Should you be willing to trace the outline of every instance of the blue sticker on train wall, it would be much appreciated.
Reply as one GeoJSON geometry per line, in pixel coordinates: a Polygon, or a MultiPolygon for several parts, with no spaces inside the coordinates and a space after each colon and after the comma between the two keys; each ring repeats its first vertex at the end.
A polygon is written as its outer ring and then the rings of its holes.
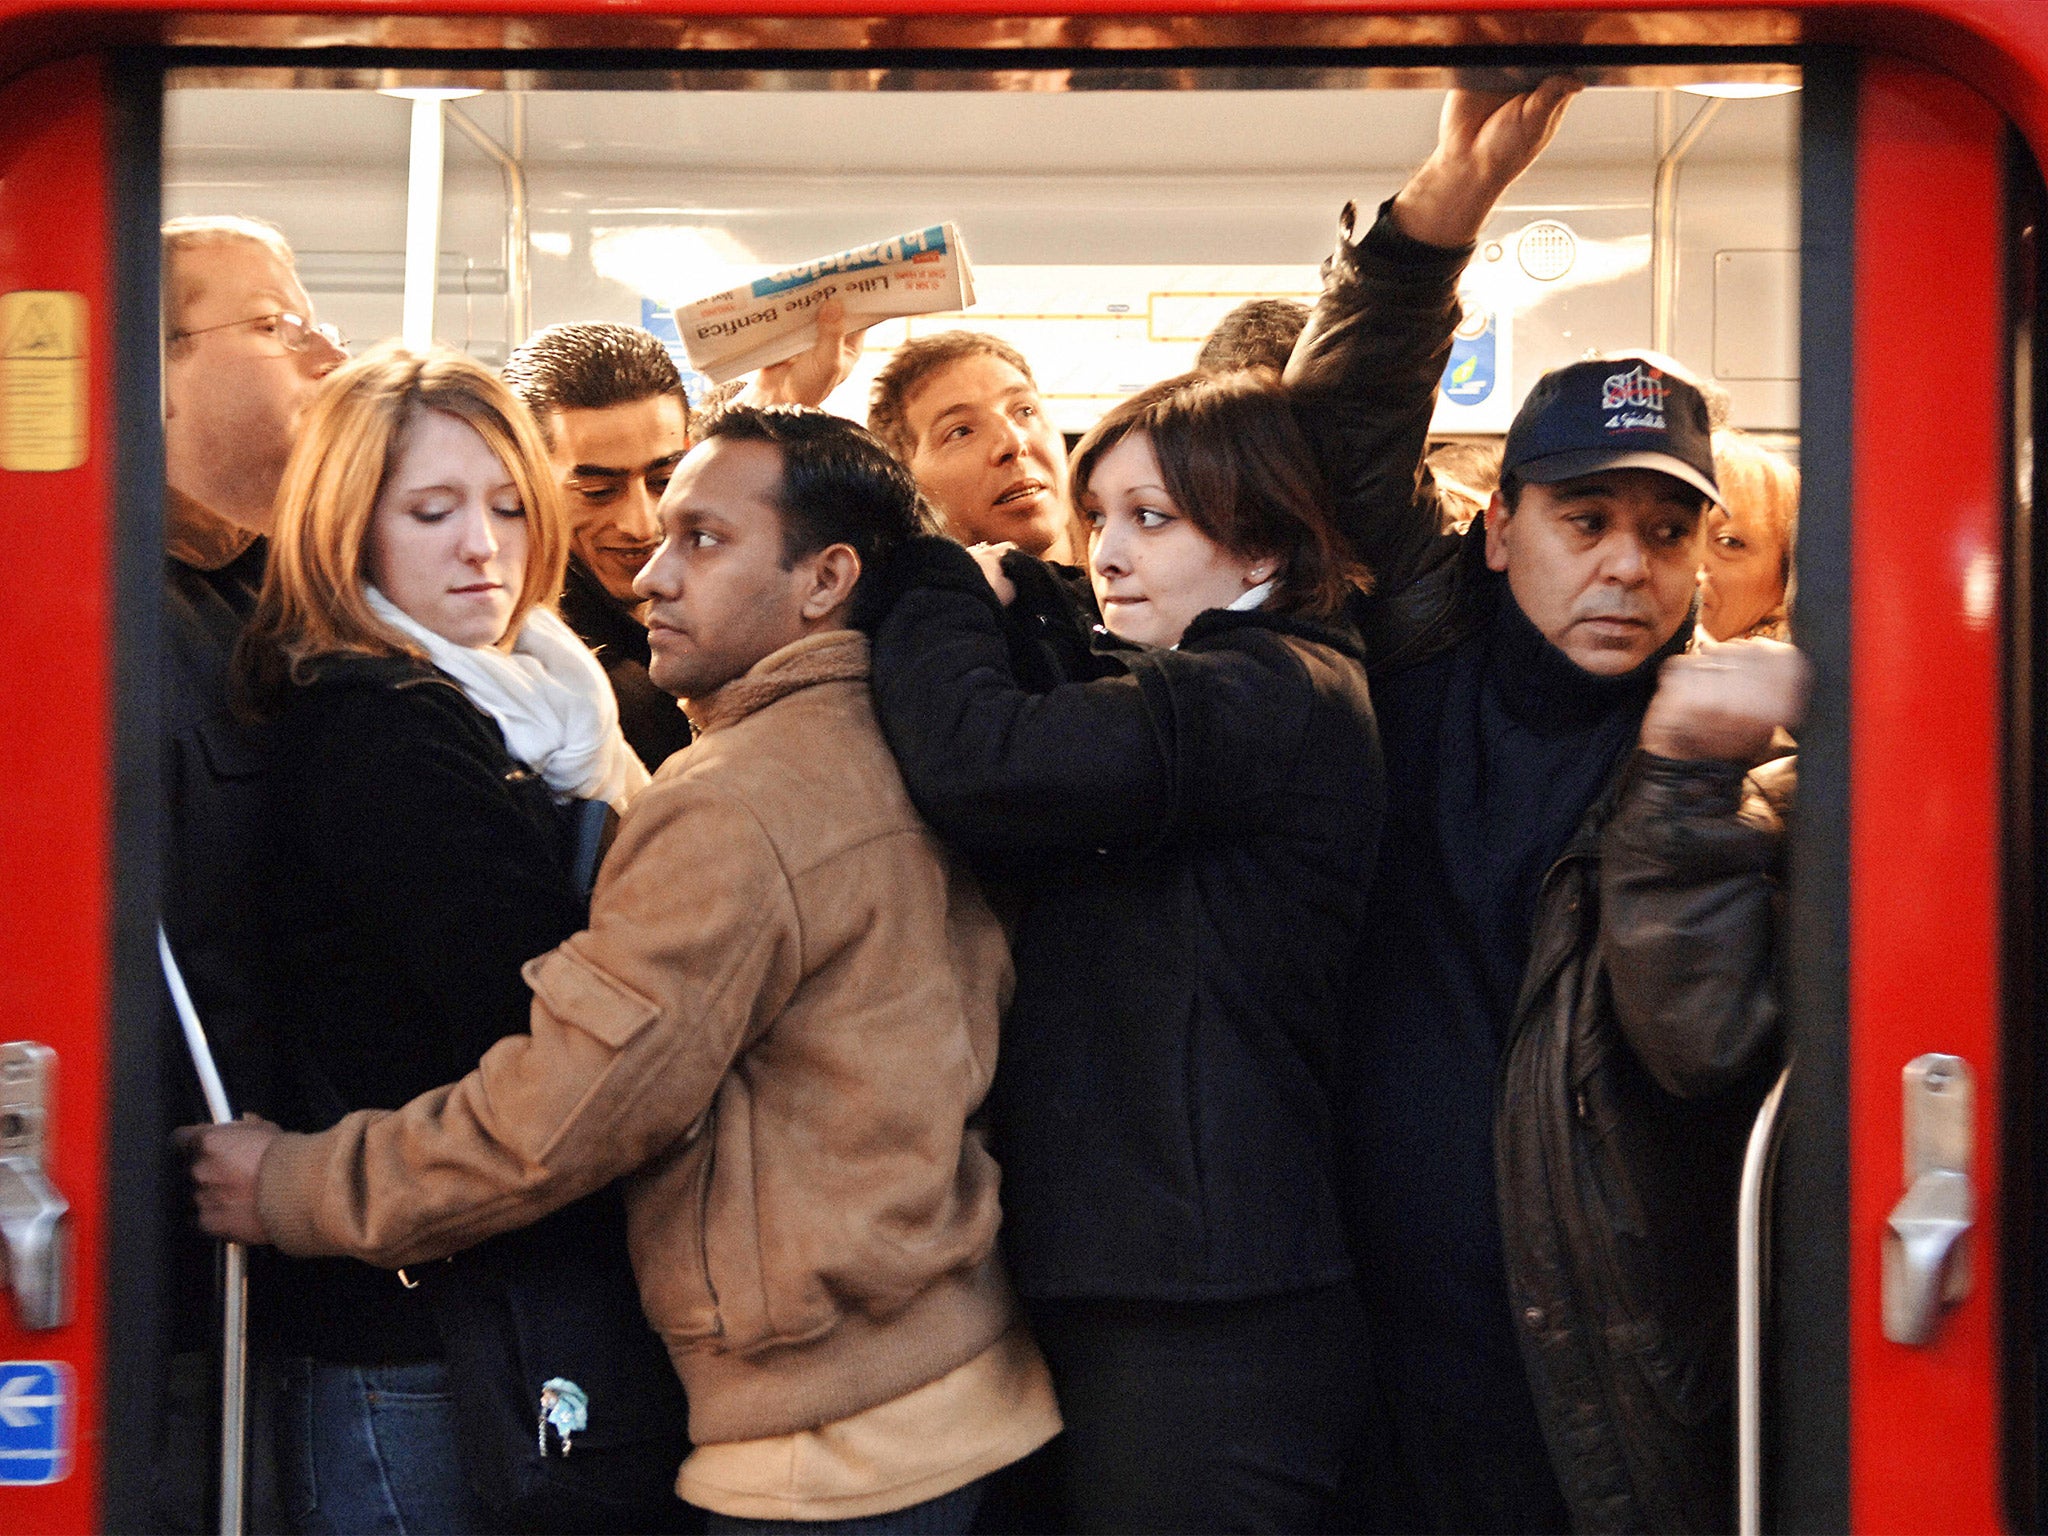
{"type": "Polygon", "coordinates": [[[0,1361],[0,1486],[48,1484],[63,1479],[70,1471],[75,1405],[72,1368],[62,1361],[0,1361]]]}
{"type": "Polygon", "coordinates": [[[1486,400],[1493,392],[1497,378],[1497,317],[1491,312],[1468,311],[1454,336],[1451,354],[1440,383],[1442,395],[1454,405],[1475,406],[1486,400]]]}
{"type": "Polygon", "coordinates": [[[664,344],[679,370],[687,399],[693,408],[700,406],[713,386],[709,377],[692,368],[671,308],[659,304],[653,299],[642,297],[640,327],[651,333],[664,344]]]}

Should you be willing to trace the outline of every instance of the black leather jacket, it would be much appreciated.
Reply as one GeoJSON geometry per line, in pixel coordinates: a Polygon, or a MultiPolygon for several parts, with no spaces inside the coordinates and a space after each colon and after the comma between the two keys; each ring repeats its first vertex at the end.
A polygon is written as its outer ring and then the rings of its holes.
{"type": "MultiPolygon", "coordinates": [[[[1498,1074],[1495,1119],[1496,1184],[1512,1304],[1529,1379],[1560,1486],[1580,1531],[1724,1531],[1734,1525],[1732,1421],[1734,1209],[1745,1135],[1778,1063],[1779,1029],[1773,973],[1783,820],[1795,769],[1789,757],[1747,774],[1733,764],[1668,761],[1637,752],[1593,805],[1541,888],[1530,954],[1498,1074]]],[[[1287,372],[1299,413],[1335,489],[1340,519],[1378,584],[1358,612],[1373,676],[1385,677],[1455,646],[1483,622],[1495,593],[1477,521],[1470,536],[1443,532],[1434,489],[1419,463],[1457,309],[1454,285],[1468,255],[1411,242],[1384,219],[1354,242],[1347,208],[1343,238],[1325,270],[1325,290],[1287,372]]]]}

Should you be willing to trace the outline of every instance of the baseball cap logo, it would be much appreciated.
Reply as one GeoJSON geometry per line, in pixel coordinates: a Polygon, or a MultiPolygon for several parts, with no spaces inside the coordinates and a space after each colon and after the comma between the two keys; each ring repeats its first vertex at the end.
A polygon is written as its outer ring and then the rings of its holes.
{"type": "Polygon", "coordinates": [[[1601,410],[1615,412],[1604,425],[1611,430],[1665,430],[1664,410],[1669,386],[1662,372],[1639,363],[1635,368],[1626,372],[1609,375],[1603,382],[1601,410]]]}

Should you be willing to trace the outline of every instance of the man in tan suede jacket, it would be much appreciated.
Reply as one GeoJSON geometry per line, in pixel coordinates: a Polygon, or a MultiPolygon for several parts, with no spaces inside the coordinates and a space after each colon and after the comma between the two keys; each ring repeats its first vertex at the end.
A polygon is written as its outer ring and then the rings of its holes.
{"type": "Polygon", "coordinates": [[[650,603],[651,677],[684,700],[697,736],[636,800],[599,875],[588,928],[524,969],[534,994],[530,1033],[500,1041],[467,1078],[393,1112],[359,1111],[321,1135],[287,1135],[260,1121],[189,1132],[203,1226],[217,1235],[399,1267],[455,1252],[624,1177],[641,1299],[687,1387],[695,1447],[678,1478],[678,1493],[712,1512],[712,1529],[858,1518],[880,1529],[965,1530],[986,1476],[1048,1440],[1059,1424],[1044,1366],[1020,1324],[996,1248],[998,1172],[970,1118],[987,1092],[1012,972],[1003,933],[975,887],[913,811],[869,704],[867,640],[844,623],[861,572],[921,526],[915,482],[867,433],[817,411],[737,409],[718,420],[681,466],[659,509],[664,541],[636,585],[650,603]]]}

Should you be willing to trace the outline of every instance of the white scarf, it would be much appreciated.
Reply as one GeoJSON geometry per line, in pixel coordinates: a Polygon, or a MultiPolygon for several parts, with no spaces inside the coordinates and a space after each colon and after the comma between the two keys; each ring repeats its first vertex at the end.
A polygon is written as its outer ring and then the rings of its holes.
{"type": "Polygon", "coordinates": [[[459,645],[417,623],[372,585],[365,593],[376,616],[420,645],[433,665],[456,681],[473,704],[498,722],[512,756],[539,774],[559,798],[603,799],[622,812],[631,796],[649,782],[651,776],[621,735],[615,696],[599,664],[566,623],[550,609],[538,606],[527,614],[511,652],[459,645]]]}

